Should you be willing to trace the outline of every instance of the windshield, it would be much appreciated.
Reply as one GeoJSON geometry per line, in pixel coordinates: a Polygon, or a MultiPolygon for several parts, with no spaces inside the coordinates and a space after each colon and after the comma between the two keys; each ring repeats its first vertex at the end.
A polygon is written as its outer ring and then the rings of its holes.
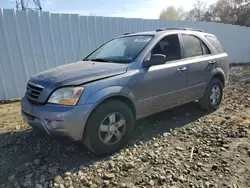
{"type": "Polygon", "coordinates": [[[104,62],[126,63],[129,63],[133,61],[145,47],[149,42],[152,38],[153,36],[130,36],[126,37],[115,39],[105,44],[101,47],[88,56],[85,60],[97,61],[104,62]]]}

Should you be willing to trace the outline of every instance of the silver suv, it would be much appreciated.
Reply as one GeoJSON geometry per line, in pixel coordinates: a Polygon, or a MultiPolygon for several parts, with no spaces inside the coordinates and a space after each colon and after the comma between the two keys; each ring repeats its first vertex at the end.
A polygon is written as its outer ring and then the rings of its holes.
{"type": "Polygon", "coordinates": [[[133,133],[135,120],[190,102],[198,100],[201,107],[209,112],[219,108],[223,93],[223,89],[228,80],[229,60],[221,45],[215,36],[197,29],[175,28],[166,28],[151,32],[127,33],[104,44],[81,61],[54,68],[38,74],[32,77],[27,84],[27,91],[21,102],[23,116],[30,126],[49,135],[64,135],[76,140],[81,141],[92,151],[97,154],[110,154],[122,148],[128,141],[133,133]]]}

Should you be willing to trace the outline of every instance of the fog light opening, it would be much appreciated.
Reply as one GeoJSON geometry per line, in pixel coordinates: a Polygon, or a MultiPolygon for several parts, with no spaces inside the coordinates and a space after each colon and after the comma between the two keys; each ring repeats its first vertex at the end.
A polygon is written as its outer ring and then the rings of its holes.
{"type": "Polygon", "coordinates": [[[54,129],[58,128],[57,127],[57,121],[53,120],[48,120],[47,118],[46,122],[47,120],[47,125],[54,129]]]}
{"type": "Polygon", "coordinates": [[[51,121],[50,122],[50,126],[55,129],[57,128],[57,122],[53,120],[51,121]]]}

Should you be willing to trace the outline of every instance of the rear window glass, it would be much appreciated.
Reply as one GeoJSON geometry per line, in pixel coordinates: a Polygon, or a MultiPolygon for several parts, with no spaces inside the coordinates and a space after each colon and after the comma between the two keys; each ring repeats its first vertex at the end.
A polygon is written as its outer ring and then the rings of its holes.
{"type": "Polygon", "coordinates": [[[216,37],[212,36],[206,36],[206,37],[219,52],[223,53],[224,51],[223,47],[222,46],[216,37]]]}

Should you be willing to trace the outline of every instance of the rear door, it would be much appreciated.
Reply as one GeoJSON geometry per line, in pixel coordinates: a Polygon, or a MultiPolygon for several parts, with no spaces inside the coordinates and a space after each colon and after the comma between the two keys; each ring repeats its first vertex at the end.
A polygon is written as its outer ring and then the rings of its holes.
{"type": "Polygon", "coordinates": [[[217,60],[217,69],[219,73],[222,69],[222,73],[223,71],[225,75],[225,81],[227,84],[229,73],[229,58],[227,54],[226,54],[224,49],[218,40],[216,36],[210,35],[208,35],[204,37],[212,44],[212,45],[218,53],[219,54],[217,60]]]}
{"type": "Polygon", "coordinates": [[[216,62],[217,64],[214,54],[212,54],[211,49],[209,49],[208,45],[200,38],[194,35],[188,34],[182,34],[182,39],[185,56],[188,69],[188,87],[187,94],[190,100],[196,99],[200,98],[205,90],[207,84],[210,80],[212,76],[212,73],[213,69],[216,69],[216,62]]]}

